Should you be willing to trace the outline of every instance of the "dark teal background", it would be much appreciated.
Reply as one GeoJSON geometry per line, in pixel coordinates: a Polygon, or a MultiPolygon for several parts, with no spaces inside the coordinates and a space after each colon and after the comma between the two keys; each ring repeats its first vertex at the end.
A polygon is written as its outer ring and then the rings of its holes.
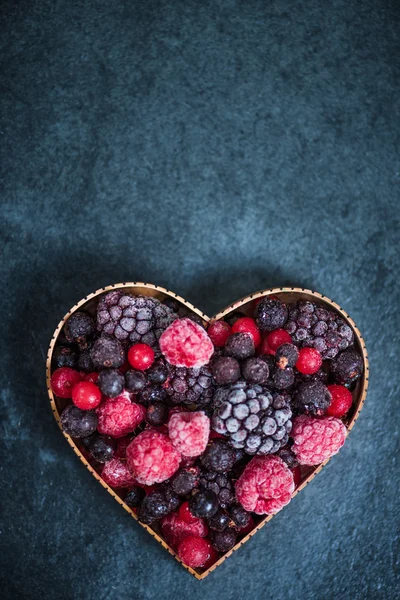
{"type": "Polygon", "coordinates": [[[400,8],[395,0],[340,0],[336,2],[272,0],[93,1],[5,0],[1,3],[0,70],[0,151],[3,258],[1,269],[1,446],[0,479],[2,524],[0,530],[1,594],[4,599],[88,600],[178,598],[233,600],[240,598],[284,600],[391,600],[399,597],[399,366],[400,8]],[[210,315],[241,296],[264,287],[289,284],[313,288],[336,300],[355,320],[365,338],[371,361],[371,385],[366,405],[344,449],[288,507],[204,582],[196,582],[101,489],[70,451],[49,410],[44,374],[47,346],[57,322],[76,301],[105,284],[129,280],[149,281],[175,290],[210,315]]]}

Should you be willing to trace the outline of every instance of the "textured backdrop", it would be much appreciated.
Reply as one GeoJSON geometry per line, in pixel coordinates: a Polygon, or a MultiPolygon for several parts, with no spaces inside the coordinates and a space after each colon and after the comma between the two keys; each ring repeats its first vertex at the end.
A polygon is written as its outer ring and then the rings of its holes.
{"type": "Polygon", "coordinates": [[[3,599],[124,599],[183,598],[234,600],[241,598],[321,600],[395,599],[399,597],[399,386],[398,363],[399,336],[400,64],[400,7],[396,0],[340,0],[336,2],[272,0],[171,1],[49,0],[3,0],[1,4],[0,101],[1,224],[3,240],[1,342],[1,438],[0,487],[3,522],[0,529],[1,590],[3,599]],[[210,314],[243,295],[267,286],[290,284],[313,288],[336,300],[354,318],[366,340],[371,362],[371,383],[366,405],[344,449],[296,499],[203,583],[194,580],[104,492],[73,455],[49,411],[43,365],[48,343],[59,318],[81,297],[108,283],[142,279],[171,288],[210,314]]]}

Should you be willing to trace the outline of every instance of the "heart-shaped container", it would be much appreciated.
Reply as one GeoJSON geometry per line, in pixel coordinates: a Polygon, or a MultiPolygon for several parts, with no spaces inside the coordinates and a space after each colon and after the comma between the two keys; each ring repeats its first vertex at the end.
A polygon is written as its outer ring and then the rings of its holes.
{"type": "MultiPolygon", "coordinates": [[[[46,361],[46,371],[47,387],[52,411],[61,431],[60,414],[69,401],[54,396],[50,386],[52,355],[63,326],[71,315],[78,310],[86,310],[93,313],[100,297],[111,290],[122,289],[126,292],[136,295],[140,294],[157,298],[162,301],[167,297],[173,298],[188,312],[196,313],[205,323],[222,319],[232,312],[239,310],[244,313],[250,315],[254,309],[254,300],[261,297],[275,296],[286,303],[292,303],[298,300],[306,300],[317,302],[341,316],[352,329],[355,337],[355,345],[362,357],[364,365],[363,375],[356,383],[353,393],[353,406],[344,420],[348,432],[352,429],[364,403],[367,394],[369,371],[368,358],[365,343],[356,325],[349,315],[337,304],[325,296],[307,289],[288,287],[266,289],[252,294],[241,299],[229,306],[213,317],[209,317],[183,298],[164,288],[151,284],[146,283],[131,282],[116,284],[102,288],[82,299],[65,315],[58,325],[51,340],[46,361]]],[[[242,538],[239,542],[208,569],[193,569],[184,565],[175,552],[151,527],[139,522],[147,531],[195,577],[199,580],[203,579],[235,551],[246,542],[275,515],[270,515],[260,519],[252,531],[242,538]]],[[[84,465],[99,482],[123,507],[134,519],[138,521],[136,514],[123,500],[116,491],[106,484],[101,478],[98,472],[83,454],[78,444],[67,434],[62,432],[75,453],[84,465]]],[[[302,481],[291,496],[294,497],[321,471],[328,461],[318,466],[302,468],[302,481]]]]}

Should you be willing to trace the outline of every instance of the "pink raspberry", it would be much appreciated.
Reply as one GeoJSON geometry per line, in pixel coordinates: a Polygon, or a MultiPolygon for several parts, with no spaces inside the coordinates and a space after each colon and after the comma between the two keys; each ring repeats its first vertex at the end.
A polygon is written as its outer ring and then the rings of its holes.
{"type": "Polygon", "coordinates": [[[162,334],[159,341],[161,351],[169,363],[175,366],[192,368],[193,367],[201,367],[208,363],[214,350],[213,344],[206,331],[198,324],[188,318],[182,318],[174,321],[162,334]]]}
{"type": "Polygon", "coordinates": [[[170,438],[174,447],[186,457],[196,457],[203,453],[207,445],[210,432],[210,418],[202,411],[196,412],[183,412],[172,414],[169,420],[168,426],[170,438]]]}
{"type": "Polygon", "coordinates": [[[99,433],[116,438],[122,437],[135,430],[138,425],[144,420],[146,414],[146,410],[142,405],[131,402],[128,391],[123,391],[120,395],[114,398],[109,398],[102,402],[96,410],[98,418],[98,429],[99,433]]]}
{"type": "Polygon", "coordinates": [[[200,537],[206,537],[208,533],[208,528],[204,519],[198,518],[197,517],[193,523],[188,523],[181,519],[177,513],[173,513],[164,517],[161,522],[161,530],[164,537],[167,542],[172,548],[176,550],[180,542],[186,537],[193,535],[200,537]]]}
{"type": "Polygon", "coordinates": [[[192,567],[192,568],[204,566],[208,561],[213,553],[213,549],[209,541],[201,537],[190,535],[180,542],[178,549],[178,555],[182,562],[188,566],[192,567]]]}
{"type": "Polygon", "coordinates": [[[148,429],[144,431],[134,438],[126,450],[126,458],[129,469],[134,475],[138,482],[145,485],[152,485],[155,483],[160,483],[171,477],[178,469],[181,459],[181,455],[173,446],[169,438],[165,435],[155,430],[148,429]]]}
{"type": "Polygon", "coordinates": [[[135,485],[135,481],[130,472],[125,462],[123,462],[117,458],[113,458],[105,464],[101,473],[102,479],[111,487],[116,488],[120,488],[131,487],[135,485]]]}
{"type": "Polygon", "coordinates": [[[347,431],[342,421],[334,417],[317,418],[304,415],[300,415],[294,421],[291,436],[295,440],[292,449],[296,456],[299,463],[305,465],[317,465],[325,461],[338,452],[343,445],[345,441],[347,431]]]}
{"type": "Polygon", "coordinates": [[[247,511],[251,511],[257,514],[274,514],[288,504],[295,487],[292,473],[288,467],[281,458],[271,455],[266,456],[255,456],[245,468],[242,474],[236,483],[235,489],[237,499],[247,511]]]}

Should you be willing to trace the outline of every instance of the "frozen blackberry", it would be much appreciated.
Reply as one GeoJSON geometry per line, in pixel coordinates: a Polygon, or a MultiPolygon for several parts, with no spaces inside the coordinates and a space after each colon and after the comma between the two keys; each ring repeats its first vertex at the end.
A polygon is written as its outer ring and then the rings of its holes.
{"type": "Polygon", "coordinates": [[[208,405],[211,401],[214,393],[214,389],[211,372],[208,366],[194,368],[176,367],[169,365],[169,376],[168,383],[165,389],[167,396],[172,404],[195,404],[200,407],[208,405]]]}
{"type": "Polygon", "coordinates": [[[90,351],[90,355],[93,365],[96,370],[100,370],[104,368],[120,368],[125,362],[126,353],[124,348],[120,341],[108,335],[103,335],[95,341],[90,351]]]}
{"type": "Polygon", "coordinates": [[[230,516],[223,510],[219,510],[212,517],[208,519],[208,524],[210,529],[217,531],[224,531],[230,522],[230,516]]]}
{"type": "Polygon", "coordinates": [[[322,415],[331,402],[332,398],[328,389],[324,384],[319,381],[310,381],[308,382],[304,382],[299,385],[293,397],[292,405],[294,410],[298,413],[305,413],[311,415],[322,415]]]}
{"type": "Polygon", "coordinates": [[[87,437],[95,431],[97,427],[97,416],[95,411],[87,410],[82,410],[72,404],[64,408],[60,418],[63,431],[73,437],[80,438],[87,437]]]}
{"type": "Polygon", "coordinates": [[[282,327],[286,323],[288,316],[288,310],[285,304],[277,299],[264,298],[256,305],[254,316],[257,325],[261,331],[271,331],[282,327]]]}
{"type": "Polygon", "coordinates": [[[276,452],[287,443],[292,425],[291,419],[292,413],[290,407],[290,397],[285,394],[272,394],[269,389],[258,384],[248,384],[243,381],[239,381],[231,386],[225,400],[215,409],[212,419],[212,426],[215,431],[229,437],[229,442],[234,448],[243,449],[248,454],[268,454],[276,452]]]}
{"type": "Polygon", "coordinates": [[[324,384],[328,384],[328,373],[322,369],[313,374],[303,374],[296,370],[295,373],[295,385],[299,385],[300,383],[314,381],[319,381],[324,384]]]}
{"type": "Polygon", "coordinates": [[[229,476],[225,473],[220,473],[206,469],[201,469],[199,484],[201,490],[209,490],[215,493],[218,499],[219,505],[224,509],[235,501],[235,493],[233,484],[229,476]]]}
{"type": "Polygon", "coordinates": [[[251,514],[242,507],[239,503],[234,503],[229,509],[229,513],[232,520],[236,526],[240,529],[245,527],[250,523],[251,514]]]}
{"type": "Polygon", "coordinates": [[[168,407],[165,403],[161,402],[155,402],[154,404],[150,404],[147,409],[146,414],[146,422],[155,427],[158,427],[166,423],[168,419],[169,411],[168,407]]]}
{"type": "Polygon", "coordinates": [[[226,342],[224,350],[226,355],[233,357],[239,360],[248,358],[254,355],[255,351],[255,347],[254,342],[252,336],[246,333],[232,333],[228,338],[226,342]]]}
{"type": "Polygon", "coordinates": [[[219,505],[217,495],[213,491],[209,490],[201,490],[196,493],[190,498],[189,503],[189,509],[192,514],[196,517],[203,518],[208,518],[213,516],[217,512],[219,505]]]}
{"type": "Polygon", "coordinates": [[[289,446],[285,446],[278,451],[277,455],[287,464],[290,469],[292,469],[296,468],[299,464],[297,459],[295,455],[292,451],[289,446]]]}
{"type": "Polygon", "coordinates": [[[179,470],[173,477],[171,481],[171,486],[173,490],[176,494],[180,496],[184,496],[188,494],[194,490],[198,486],[199,480],[199,469],[196,467],[187,467],[179,470]]]}
{"type": "Polygon", "coordinates": [[[90,453],[95,460],[101,463],[105,463],[112,459],[116,450],[117,446],[116,441],[112,438],[108,436],[96,436],[94,440],[90,443],[89,449],[90,453]]]}
{"type": "Polygon", "coordinates": [[[276,366],[280,369],[284,369],[287,367],[294,367],[298,359],[299,355],[299,350],[294,344],[286,343],[280,346],[276,351],[275,356],[276,366]]]}
{"type": "Polygon", "coordinates": [[[262,384],[267,382],[269,378],[269,368],[267,362],[261,358],[256,357],[252,357],[244,361],[241,366],[241,372],[243,377],[247,382],[251,383],[255,383],[262,384]]]}
{"type": "Polygon", "coordinates": [[[236,459],[235,451],[226,441],[219,439],[215,439],[209,443],[205,451],[201,457],[201,461],[203,465],[207,470],[220,473],[224,473],[230,470],[234,464],[236,459]]]}
{"type": "Polygon", "coordinates": [[[237,320],[246,316],[245,313],[239,311],[235,311],[224,318],[225,322],[226,322],[232,327],[233,325],[237,320]]]}
{"type": "Polygon", "coordinates": [[[78,369],[83,372],[88,373],[92,372],[95,368],[91,357],[91,346],[80,352],[78,359],[78,369]]]}
{"type": "Polygon", "coordinates": [[[162,332],[179,316],[172,309],[155,298],[142,296],[133,296],[120,290],[116,290],[107,294],[100,299],[97,310],[97,330],[110,335],[121,341],[128,340],[132,343],[144,343],[152,347],[158,356],[159,354],[158,340],[162,332]]]}
{"type": "Polygon", "coordinates": [[[288,367],[283,369],[277,368],[273,376],[273,383],[275,388],[279,390],[283,390],[288,388],[293,385],[295,378],[294,371],[292,367],[288,367]]]}
{"type": "Polygon", "coordinates": [[[333,360],[331,369],[333,374],[335,383],[346,385],[350,384],[357,380],[361,375],[363,371],[363,362],[359,353],[354,349],[348,349],[340,354],[333,360]]]}
{"type": "Polygon", "coordinates": [[[168,512],[172,512],[178,509],[181,503],[181,500],[175,492],[170,484],[171,483],[162,483],[159,489],[164,495],[166,499],[168,508],[168,512]]]}
{"type": "Polygon", "coordinates": [[[128,493],[124,500],[125,503],[129,506],[133,508],[136,508],[140,506],[143,500],[146,495],[145,490],[140,487],[136,486],[132,488],[131,488],[128,493]]]}
{"type": "Polygon", "coordinates": [[[215,550],[221,553],[226,553],[235,546],[237,538],[237,533],[234,528],[227,527],[223,532],[217,531],[210,531],[210,539],[211,543],[215,550]]]}
{"type": "Polygon", "coordinates": [[[149,493],[142,501],[138,515],[140,521],[146,524],[151,524],[165,516],[170,512],[168,500],[163,492],[158,490],[156,490],[149,493]]]}
{"type": "Polygon", "coordinates": [[[144,389],[139,393],[136,400],[145,406],[156,403],[161,402],[166,402],[167,396],[165,389],[160,386],[154,385],[153,386],[149,386],[144,389]]]}
{"type": "Polygon", "coordinates": [[[158,384],[160,385],[164,383],[168,378],[169,373],[166,365],[163,361],[159,360],[154,363],[146,372],[146,376],[149,381],[154,384],[158,384]]]}
{"type": "Polygon", "coordinates": [[[78,311],[69,318],[64,327],[64,331],[66,338],[69,342],[78,344],[81,349],[86,348],[89,341],[94,335],[96,331],[95,323],[92,317],[87,313],[82,311],[78,311]]]}
{"type": "Polygon", "coordinates": [[[109,397],[115,397],[121,394],[124,388],[125,380],[124,376],[116,369],[105,369],[100,372],[97,382],[97,384],[101,391],[104,396],[109,397]]]}
{"type": "Polygon", "coordinates": [[[144,373],[133,369],[130,369],[125,372],[125,386],[128,391],[133,393],[137,393],[141,391],[146,387],[147,383],[147,379],[144,373]]]}
{"type": "Polygon", "coordinates": [[[73,347],[64,345],[60,345],[55,348],[52,359],[53,363],[53,368],[69,367],[70,368],[76,369],[78,365],[78,354],[73,347]]]}
{"type": "Polygon", "coordinates": [[[241,372],[239,362],[235,358],[231,357],[226,357],[220,356],[213,360],[212,359],[211,368],[212,374],[215,380],[218,385],[224,385],[228,384],[233,383],[239,379],[241,372]]]}

